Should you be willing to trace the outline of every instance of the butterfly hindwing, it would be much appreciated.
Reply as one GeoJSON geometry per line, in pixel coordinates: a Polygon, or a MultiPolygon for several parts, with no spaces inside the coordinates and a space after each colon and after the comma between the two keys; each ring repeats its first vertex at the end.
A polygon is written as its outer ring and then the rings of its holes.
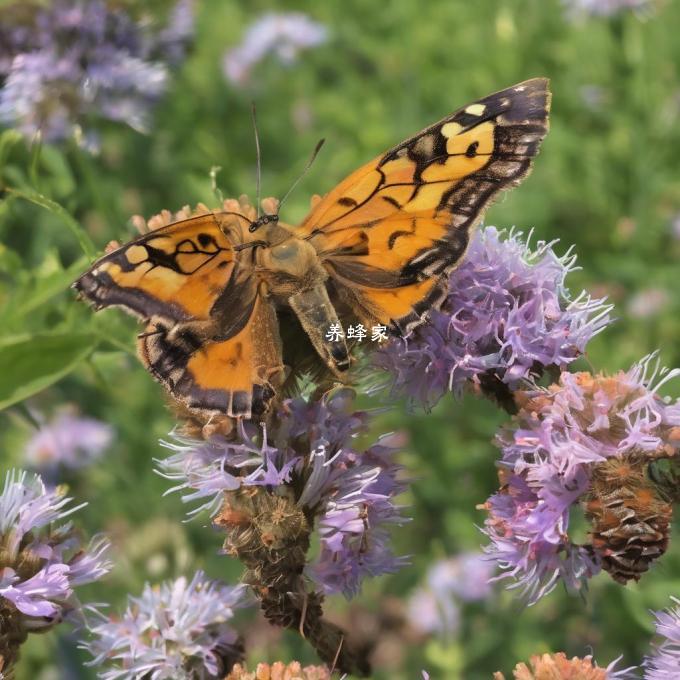
{"type": "Polygon", "coordinates": [[[316,204],[301,226],[299,234],[313,244],[343,297],[353,303],[359,317],[368,321],[387,324],[404,333],[420,323],[426,312],[443,298],[447,275],[464,254],[471,230],[491,200],[502,190],[515,185],[526,175],[547,131],[550,97],[547,80],[539,78],[527,81],[486,97],[461,109],[357,170],[316,204]]]}
{"type": "Polygon", "coordinates": [[[193,410],[209,417],[213,415],[245,416],[264,411],[274,392],[271,380],[281,366],[280,349],[275,313],[270,304],[259,295],[258,286],[246,257],[242,259],[234,248],[238,244],[239,226],[218,213],[209,213],[171,224],[151,232],[104,256],[73,285],[96,309],[118,306],[147,322],[147,327],[138,340],[139,353],[147,369],[166,387],[173,397],[193,410]]]}
{"type": "Polygon", "coordinates": [[[180,324],[172,328],[166,327],[162,320],[152,319],[146,332],[140,335],[138,341],[139,354],[146,367],[174,396],[191,410],[207,417],[222,415],[250,418],[265,413],[274,394],[277,375],[281,368],[281,349],[275,311],[267,299],[256,295],[241,318],[241,323],[232,326],[230,335],[205,340],[191,324],[180,324]]]}

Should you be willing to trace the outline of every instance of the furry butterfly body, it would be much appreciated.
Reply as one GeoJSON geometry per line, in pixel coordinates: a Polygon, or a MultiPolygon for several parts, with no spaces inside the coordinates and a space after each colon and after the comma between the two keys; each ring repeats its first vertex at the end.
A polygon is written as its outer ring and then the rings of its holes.
{"type": "Polygon", "coordinates": [[[481,99],[459,110],[358,169],[317,202],[298,228],[281,223],[274,208],[258,219],[243,208],[209,212],[159,228],[103,256],[73,286],[96,307],[119,306],[141,318],[148,325],[137,341],[142,362],[176,399],[204,418],[223,416],[248,418],[263,415],[283,381],[285,371],[279,319],[294,314],[316,353],[334,376],[343,381],[352,361],[344,337],[329,338],[326,331],[341,320],[384,325],[394,333],[405,334],[425,320],[429,310],[438,305],[446,294],[448,275],[464,254],[471,231],[486,206],[500,191],[518,183],[527,174],[548,126],[549,95],[547,79],[533,79],[481,99]]]}

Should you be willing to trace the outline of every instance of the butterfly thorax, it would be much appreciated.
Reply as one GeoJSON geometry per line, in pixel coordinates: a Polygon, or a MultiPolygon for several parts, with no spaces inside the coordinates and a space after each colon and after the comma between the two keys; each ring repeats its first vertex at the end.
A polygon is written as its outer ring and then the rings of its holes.
{"type": "Polygon", "coordinates": [[[324,283],[328,276],[326,269],[321,264],[316,250],[310,243],[297,237],[294,232],[294,228],[277,222],[268,225],[263,235],[266,246],[258,249],[256,257],[258,270],[266,283],[270,294],[287,302],[291,296],[304,290],[308,290],[324,283]]]}
{"type": "Polygon", "coordinates": [[[257,272],[268,293],[269,298],[279,307],[289,307],[294,311],[316,350],[337,377],[342,377],[349,367],[350,362],[347,348],[343,338],[326,339],[325,334],[333,326],[339,327],[338,315],[329,297],[326,285],[328,273],[321,263],[317,251],[311,243],[298,237],[294,228],[276,221],[264,225],[262,239],[266,245],[257,249],[256,258],[257,272]]]}

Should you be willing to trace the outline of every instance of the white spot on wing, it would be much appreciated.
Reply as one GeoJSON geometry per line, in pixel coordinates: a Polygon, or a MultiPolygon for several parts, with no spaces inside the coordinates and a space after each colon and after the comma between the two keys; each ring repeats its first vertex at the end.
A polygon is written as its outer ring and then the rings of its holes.
{"type": "Polygon", "coordinates": [[[480,116],[485,112],[486,106],[480,103],[470,105],[465,108],[465,112],[471,115],[480,116]]]}

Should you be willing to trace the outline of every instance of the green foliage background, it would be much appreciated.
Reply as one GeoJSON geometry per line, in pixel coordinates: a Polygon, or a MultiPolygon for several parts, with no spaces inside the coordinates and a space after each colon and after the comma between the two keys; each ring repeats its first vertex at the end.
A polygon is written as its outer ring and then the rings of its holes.
{"type": "MultiPolygon", "coordinates": [[[[221,542],[204,517],[187,524],[179,495],[161,496],[170,484],[153,473],[152,458],[163,455],[157,441],[174,426],[161,391],[134,358],[134,322],[115,311],[95,316],[67,287],[110,239],[125,240],[134,235],[127,218],[202,201],[214,205],[209,175],[210,166],[222,166],[219,182],[225,195],[254,194],[255,167],[249,102],[257,102],[263,158],[264,195],[281,195],[297,175],[319,137],[327,137],[326,148],[287,205],[283,219],[293,223],[304,215],[311,193],[324,193],[356,166],[464,103],[529,77],[549,75],[554,95],[551,129],[531,178],[489,210],[486,223],[534,231],[534,239],[560,239],[559,252],[574,244],[583,270],[571,276],[571,290],[607,294],[616,305],[617,323],[591,343],[585,365],[615,372],[658,348],[664,365],[680,366],[678,275],[680,240],[672,235],[671,220],[680,213],[680,41],[680,3],[668,0],[646,19],[629,12],[610,18],[568,19],[559,0],[393,0],[389,3],[348,0],[309,2],[204,2],[198,9],[196,45],[157,111],[148,137],[113,124],[104,129],[102,154],[92,158],[73,146],[34,148],[9,130],[0,136],[0,179],[6,190],[0,202],[0,407],[0,454],[3,468],[22,464],[23,448],[34,429],[30,408],[49,413],[66,402],[114,426],[116,441],[102,461],[66,480],[77,500],[90,502],[78,519],[86,534],[107,530],[114,541],[116,566],[110,578],[82,593],[83,598],[121,605],[126,593],[139,593],[145,581],[158,581],[205,568],[210,576],[236,581],[240,566],[216,554],[221,542]],[[250,83],[240,88],[226,83],[219,68],[224,50],[237,44],[250,21],[268,10],[303,10],[330,28],[329,43],[304,53],[288,68],[270,56],[255,68],[250,83]],[[657,288],[667,292],[667,305],[642,317],[630,315],[629,303],[638,293],[657,288]]],[[[623,653],[626,664],[638,663],[648,650],[653,628],[648,609],[668,606],[670,595],[680,595],[680,541],[674,540],[668,554],[638,586],[618,587],[606,575],[596,578],[585,602],[559,589],[530,609],[500,587],[490,601],[464,608],[460,632],[450,639],[412,643],[393,634],[382,648],[375,678],[413,679],[426,667],[434,678],[488,678],[537,652],[565,650],[570,656],[593,652],[602,666],[623,653]]],[[[354,605],[332,600],[328,611],[347,624],[406,597],[435,559],[480,546],[483,513],[476,509],[496,487],[492,435],[504,418],[489,402],[445,398],[431,414],[396,412],[383,416],[376,431],[406,427],[411,440],[403,460],[415,479],[406,498],[413,521],[394,533],[399,552],[413,555],[412,566],[393,576],[369,582],[354,605]]],[[[19,679],[88,678],[72,640],[60,633],[34,637],[24,648],[19,679]]],[[[254,630],[249,640],[249,660],[315,660],[309,647],[292,635],[275,635],[246,613],[240,628],[254,630]]]]}

